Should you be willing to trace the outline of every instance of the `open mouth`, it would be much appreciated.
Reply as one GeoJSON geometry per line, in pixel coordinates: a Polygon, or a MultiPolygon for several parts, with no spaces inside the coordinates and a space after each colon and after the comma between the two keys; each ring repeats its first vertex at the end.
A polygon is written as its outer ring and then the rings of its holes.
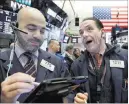
{"type": "Polygon", "coordinates": [[[85,43],[88,44],[92,42],[92,40],[89,40],[85,43]]]}

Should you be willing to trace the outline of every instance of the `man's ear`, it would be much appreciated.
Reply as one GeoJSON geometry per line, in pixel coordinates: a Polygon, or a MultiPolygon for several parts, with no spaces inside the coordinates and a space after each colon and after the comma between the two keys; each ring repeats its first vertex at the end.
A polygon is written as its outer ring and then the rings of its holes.
{"type": "Polygon", "coordinates": [[[105,36],[105,32],[103,27],[101,30],[101,37],[104,38],[105,36]]]}

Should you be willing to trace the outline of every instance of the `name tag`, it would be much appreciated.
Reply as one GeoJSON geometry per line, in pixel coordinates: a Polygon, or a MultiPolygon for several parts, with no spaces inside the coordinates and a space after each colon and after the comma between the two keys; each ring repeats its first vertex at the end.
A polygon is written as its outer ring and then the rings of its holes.
{"type": "Polygon", "coordinates": [[[42,60],[40,64],[42,66],[51,71],[54,71],[55,66],[47,61],[43,59],[42,60]]]}
{"type": "Polygon", "coordinates": [[[115,67],[122,68],[126,67],[124,65],[124,61],[118,60],[110,60],[110,67],[115,67]]]}

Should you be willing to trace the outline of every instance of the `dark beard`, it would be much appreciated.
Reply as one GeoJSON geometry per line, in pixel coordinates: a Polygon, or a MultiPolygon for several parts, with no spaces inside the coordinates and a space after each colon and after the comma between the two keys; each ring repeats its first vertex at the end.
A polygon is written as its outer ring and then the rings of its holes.
{"type": "Polygon", "coordinates": [[[39,46],[35,46],[35,47],[31,45],[30,40],[31,42],[31,39],[26,41],[27,40],[24,40],[23,36],[19,33],[17,36],[18,42],[21,48],[22,48],[26,51],[30,52],[34,52],[38,50],[42,44],[44,42],[40,40],[36,40],[39,44],[39,46]]]}

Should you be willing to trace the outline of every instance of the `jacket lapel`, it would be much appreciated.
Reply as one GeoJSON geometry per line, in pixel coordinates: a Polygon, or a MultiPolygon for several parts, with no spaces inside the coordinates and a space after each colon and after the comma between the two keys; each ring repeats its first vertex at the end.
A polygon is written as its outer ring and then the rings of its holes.
{"type": "Polygon", "coordinates": [[[46,68],[40,65],[41,61],[44,60],[50,62],[51,58],[52,57],[45,52],[46,51],[39,50],[39,55],[38,59],[37,72],[36,81],[38,82],[42,82],[43,80],[47,78],[47,74],[49,70],[49,69],[46,68]]]}
{"type": "MultiPolygon", "coordinates": [[[[9,72],[9,75],[11,75],[17,72],[23,72],[24,73],[23,67],[22,66],[17,58],[16,54],[14,54],[11,68],[9,72]]],[[[7,72],[8,71],[10,60],[9,62],[9,58],[4,64],[4,68],[7,72]]]]}
{"type": "MultiPolygon", "coordinates": [[[[84,57],[83,55],[81,59],[83,59],[78,62],[80,62],[79,66],[82,71],[81,70],[82,74],[81,72],[82,76],[88,76],[88,71],[89,70],[88,66],[87,61],[89,60],[85,60],[85,57],[84,59],[85,55],[84,57]],[[88,69],[88,70],[87,70],[87,69],[88,69]]],[[[89,102],[91,102],[90,95],[89,82],[88,80],[84,85],[84,87],[88,90],[86,91],[88,94],[89,99],[88,97],[89,102]]]]}

